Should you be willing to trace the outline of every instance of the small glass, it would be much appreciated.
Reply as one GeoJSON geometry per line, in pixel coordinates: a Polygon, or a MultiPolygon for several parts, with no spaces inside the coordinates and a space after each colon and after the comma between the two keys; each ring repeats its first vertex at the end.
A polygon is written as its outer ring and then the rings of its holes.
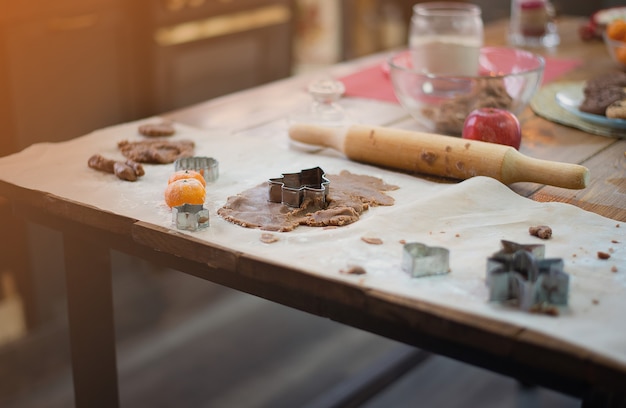
{"type": "MultiPolygon", "coordinates": [[[[338,102],[339,102],[345,91],[345,86],[341,81],[330,78],[322,78],[313,81],[308,85],[307,90],[312,100],[309,106],[303,111],[296,111],[289,116],[287,121],[290,128],[293,125],[311,125],[335,128],[341,128],[356,123],[354,119],[348,114],[338,102]]],[[[312,153],[324,149],[316,145],[310,145],[289,139],[289,146],[295,149],[312,153]]]]}
{"type": "Polygon", "coordinates": [[[429,74],[474,76],[478,74],[480,49],[484,42],[483,25],[480,7],[474,4],[450,2],[417,3],[413,8],[409,37],[409,46],[411,51],[413,65],[416,70],[429,74]]]}
{"type": "Polygon", "coordinates": [[[325,78],[314,81],[308,85],[307,90],[313,101],[306,111],[293,114],[289,119],[291,124],[302,123],[329,126],[343,126],[349,124],[350,119],[345,111],[338,103],[345,91],[345,85],[340,81],[328,78],[325,78]]]}
{"type": "Polygon", "coordinates": [[[509,44],[522,47],[552,47],[559,44],[560,40],[555,21],[555,14],[553,6],[551,2],[547,0],[511,0],[511,17],[509,35],[509,44]]]}

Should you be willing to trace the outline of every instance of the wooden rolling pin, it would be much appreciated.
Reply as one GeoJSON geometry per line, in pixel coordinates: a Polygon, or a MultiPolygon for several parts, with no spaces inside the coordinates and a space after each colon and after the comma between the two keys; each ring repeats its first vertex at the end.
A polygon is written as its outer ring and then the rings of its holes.
{"type": "Polygon", "coordinates": [[[589,170],[584,166],[532,158],[524,155],[512,147],[508,146],[435,134],[373,126],[353,125],[347,128],[333,128],[313,125],[297,124],[290,127],[289,135],[292,140],[306,144],[333,148],[343,153],[351,160],[413,172],[457,179],[465,179],[475,176],[488,176],[507,184],[518,182],[531,182],[572,189],[581,189],[586,187],[589,179],[589,170]]]}

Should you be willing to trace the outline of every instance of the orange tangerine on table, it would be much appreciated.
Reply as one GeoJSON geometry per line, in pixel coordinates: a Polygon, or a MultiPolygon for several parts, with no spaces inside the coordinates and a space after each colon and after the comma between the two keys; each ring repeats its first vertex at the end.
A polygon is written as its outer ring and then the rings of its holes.
{"type": "Polygon", "coordinates": [[[206,186],[206,182],[202,174],[193,170],[187,170],[179,170],[174,173],[169,177],[168,184],[174,181],[181,179],[191,178],[196,179],[201,182],[203,186],[206,186]]]}
{"type": "Polygon", "coordinates": [[[607,36],[611,39],[621,41],[626,41],[626,20],[616,19],[611,22],[607,25],[606,32],[607,36]]]}
{"type": "Polygon", "coordinates": [[[206,193],[205,188],[200,181],[195,178],[183,178],[170,182],[165,189],[164,198],[166,203],[170,208],[186,204],[191,204],[200,205],[204,204],[205,196],[206,193]]]}
{"type": "Polygon", "coordinates": [[[615,58],[621,63],[625,65],[626,65],[626,42],[624,46],[622,46],[618,47],[615,51],[615,58]]]}

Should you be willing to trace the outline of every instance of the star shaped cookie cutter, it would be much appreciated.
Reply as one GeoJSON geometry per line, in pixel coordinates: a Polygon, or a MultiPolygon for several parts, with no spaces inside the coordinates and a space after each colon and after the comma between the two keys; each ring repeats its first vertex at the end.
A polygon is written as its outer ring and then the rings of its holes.
{"type": "Polygon", "coordinates": [[[526,311],[530,310],[534,307],[549,304],[559,306],[567,305],[569,289],[569,275],[563,271],[564,264],[561,258],[545,259],[545,246],[540,244],[532,245],[523,245],[504,240],[500,242],[503,248],[487,260],[487,273],[486,282],[489,288],[489,300],[501,302],[517,301],[519,308],[526,311]]]}
{"type": "Polygon", "coordinates": [[[402,269],[412,277],[418,277],[443,274],[449,273],[449,250],[441,247],[431,247],[421,243],[406,243],[403,247],[402,269]]]}
{"type": "Polygon", "coordinates": [[[323,170],[319,167],[309,169],[305,169],[297,173],[283,173],[282,177],[269,179],[269,202],[280,203],[293,207],[298,208],[305,199],[310,199],[319,203],[320,207],[325,207],[329,188],[330,181],[326,178],[323,170]]]}
{"type": "Polygon", "coordinates": [[[210,222],[209,211],[202,205],[188,204],[184,204],[180,206],[176,206],[172,208],[172,221],[178,229],[184,230],[195,231],[199,229],[208,227],[210,222]]]}

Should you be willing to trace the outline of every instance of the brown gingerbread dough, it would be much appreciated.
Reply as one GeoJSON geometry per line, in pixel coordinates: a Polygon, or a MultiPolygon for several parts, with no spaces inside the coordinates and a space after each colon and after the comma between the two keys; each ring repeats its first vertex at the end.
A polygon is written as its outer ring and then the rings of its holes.
{"type": "Polygon", "coordinates": [[[431,119],[434,123],[435,131],[442,134],[461,135],[465,119],[469,113],[475,109],[484,108],[489,108],[510,109],[513,103],[513,98],[508,94],[503,80],[488,79],[484,79],[473,82],[471,92],[453,98],[442,103],[439,107],[435,106],[426,107],[422,111],[425,117],[431,119]]]}
{"type": "Polygon", "coordinates": [[[175,134],[175,129],[172,123],[168,121],[164,121],[160,123],[151,123],[140,125],[138,128],[139,133],[145,136],[152,137],[170,136],[175,134]]]}
{"type": "Polygon", "coordinates": [[[145,172],[141,164],[133,161],[129,159],[124,162],[108,159],[98,154],[93,154],[88,160],[88,166],[91,168],[102,171],[115,174],[120,179],[128,181],[136,181],[139,177],[143,176],[145,172]]]}
{"type": "Polygon", "coordinates": [[[131,160],[141,163],[166,164],[174,162],[178,158],[193,156],[195,145],[193,141],[189,140],[169,141],[157,139],[155,140],[147,140],[136,142],[131,142],[124,140],[118,142],[118,147],[124,156],[131,160]]]}
{"type": "Polygon", "coordinates": [[[249,228],[256,228],[264,230],[286,232],[294,230],[299,225],[319,227],[347,225],[357,221],[362,213],[372,206],[392,206],[395,200],[384,192],[396,190],[398,186],[390,185],[378,178],[365,175],[357,175],[344,170],[338,175],[327,175],[330,185],[326,208],[320,208],[319,204],[305,199],[300,208],[292,208],[282,204],[270,202],[268,198],[269,183],[265,182],[236,196],[229,197],[225,205],[218,210],[218,214],[228,221],[249,228]]]}

